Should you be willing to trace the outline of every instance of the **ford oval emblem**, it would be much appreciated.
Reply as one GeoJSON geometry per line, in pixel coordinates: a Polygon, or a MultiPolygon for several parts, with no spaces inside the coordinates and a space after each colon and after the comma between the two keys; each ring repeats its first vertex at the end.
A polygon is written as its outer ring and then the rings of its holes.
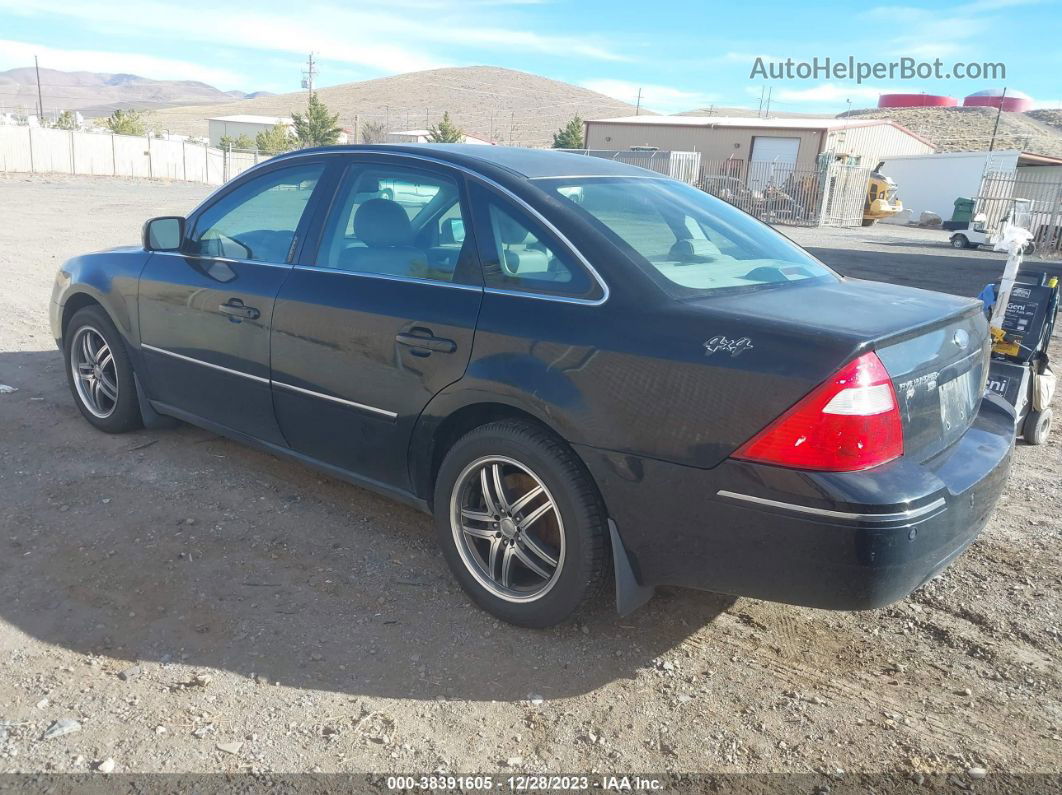
{"type": "Polygon", "coordinates": [[[955,345],[961,350],[965,350],[969,344],[969,333],[964,329],[957,329],[954,333],[952,340],[955,345]]]}

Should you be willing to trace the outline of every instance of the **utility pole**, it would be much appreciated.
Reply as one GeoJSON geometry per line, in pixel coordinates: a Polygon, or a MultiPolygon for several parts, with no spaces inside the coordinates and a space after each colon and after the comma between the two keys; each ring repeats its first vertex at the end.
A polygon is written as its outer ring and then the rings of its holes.
{"type": "Polygon", "coordinates": [[[44,113],[38,59],[36,55],[34,56],[38,99],[38,123],[43,127],[44,119],[44,113]]]}
{"type": "Polygon", "coordinates": [[[359,141],[360,130],[359,121],[359,115],[355,112],[353,119],[354,128],[353,133],[354,133],[353,138],[354,137],[353,143],[358,145],[359,141]]]}
{"type": "Polygon", "coordinates": [[[757,114],[758,118],[763,116],[763,106],[764,98],[765,86],[761,86],[761,94],[757,114]]]}
{"type": "Polygon", "coordinates": [[[994,150],[994,145],[1001,115],[1002,109],[1005,101],[1007,88],[1004,87],[997,110],[992,136],[989,149],[990,152],[994,150]]]}
{"type": "Polygon", "coordinates": [[[307,68],[304,72],[302,87],[307,89],[310,96],[314,94],[314,79],[317,73],[313,52],[308,54],[307,68]]]}
{"type": "Polygon", "coordinates": [[[637,96],[636,105],[636,115],[640,115],[640,108],[642,93],[642,89],[643,88],[639,87],[637,96]]]}
{"type": "Polygon", "coordinates": [[[764,118],[769,118],[769,114],[770,108],[771,98],[773,90],[773,87],[769,87],[766,102],[766,107],[765,111],[764,118]]]}

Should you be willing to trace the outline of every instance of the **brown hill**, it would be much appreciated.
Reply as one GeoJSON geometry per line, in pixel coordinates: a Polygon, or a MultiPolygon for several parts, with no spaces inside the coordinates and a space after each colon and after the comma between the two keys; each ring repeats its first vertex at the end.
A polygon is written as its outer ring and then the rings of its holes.
{"type": "MultiPolygon", "coordinates": [[[[321,88],[316,92],[332,113],[339,113],[342,127],[353,129],[355,123],[380,122],[391,131],[422,129],[439,121],[445,110],[465,133],[502,144],[545,147],[552,142],[552,134],[574,115],[589,118],[634,114],[634,106],[582,87],[519,71],[489,66],[474,66],[421,71],[321,88]]],[[[287,116],[306,107],[306,92],[296,92],[229,103],[162,110],[152,114],[149,120],[154,127],[188,135],[206,136],[208,117],[233,114],[287,116]]]]}
{"type": "MultiPolygon", "coordinates": [[[[86,72],[71,72],[41,68],[40,73],[41,90],[46,116],[51,116],[63,110],[77,110],[88,116],[109,115],[115,108],[130,108],[149,109],[180,105],[233,101],[249,96],[237,91],[226,92],[199,81],[152,80],[135,75],[86,72]]],[[[38,103],[36,73],[33,67],[22,67],[0,72],[0,105],[8,109],[22,109],[34,114],[38,103]]]]}
{"type": "MultiPolygon", "coordinates": [[[[705,116],[756,117],[761,113],[758,109],[736,106],[714,106],[703,107],[682,112],[676,115],[685,116],[705,116]]],[[[825,113],[821,114],[798,112],[779,111],[771,110],[768,118],[833,118],[835,114],[825,113]]]]}
{"type": "MultiPolygon", "coordinates": [[[[862,118],[874,118],[889,119],[929,139],[943,151],[973,151],[989,149],[997,114],[996,109],[980,107],[955,107],[951,108],[881,108],[852,111],[850,115],[862,118]]],[[[999,124],[995,139],[994,149],[1015,149],[1062,158],[1062,111],[1032,111],[1027,113],[1005,112],[999,115],[999,124]]]]}

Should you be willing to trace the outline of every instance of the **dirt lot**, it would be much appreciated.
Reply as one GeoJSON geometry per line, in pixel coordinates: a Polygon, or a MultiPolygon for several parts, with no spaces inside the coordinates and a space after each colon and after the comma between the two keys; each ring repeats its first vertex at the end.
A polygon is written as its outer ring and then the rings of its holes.
{"type": "MultiPolygon", "coordinates": [[[[1019,447],[1007,492],[982,538],[944,575],[894,607],[860,614],[834,613],[669,589],[631,617],[618,619],[606,605],[574,624],[539,633],[502,625],[470,606],[447,572],[422,515],[294,464],[234,444],[192,427],[109,437],[92,429],[75,410],[47,324],[46,307],[56,265],[77,252],[136,241],[143,218],[191,209],[207,188],[133,181],[0,176],[0,381],[19,390],[0,397],[0,771],[86,771],[111,758],[117,771],[390,771],[815,772],[837,776],[888,770],[914,776],[938,772],[1059,771],[1062,748],[1060,637],[1062,429],[1043,448],[1019,447]],[[63,717],[79,721],[79,732],[42,740],[48,727],[63,717]]],[[[878,227],[867,230],[792,232],[842,271],[973,294],[999,269],[1000,255],[951,252],[933,234],[878,227]]]]}

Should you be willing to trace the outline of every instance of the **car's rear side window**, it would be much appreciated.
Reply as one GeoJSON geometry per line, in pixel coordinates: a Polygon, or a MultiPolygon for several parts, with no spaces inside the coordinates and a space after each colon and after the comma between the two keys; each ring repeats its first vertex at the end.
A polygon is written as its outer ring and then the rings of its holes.
{"type": "Polygon", "coordinates": [[[577,258],[532,216],[514,203],[484,188],[478,187],[474,190],[481,226],[488,231],[482,242],[481,249],[485,285],[490,288],[552,296],[596,299],[602,295],[600,286],[577,258]]]}
{"type": "Polygon", "coordinates": [[[678,296],[703,294],[707,291],[742,290],[814,279],[837,279],[836,274],[777,232],[730,205],[688,185],[669,179],[611,177],[539,180],[541,186],[554,191],[600,228],[665,289],[678,296]]]}
{"type": "Polygon", "coordinates": [[[320,162],[272,170],[243,184],[220,198],[201,213],[188,242],[189,253],[200,256],[256,261],[277,264],[287,263],[297,228],[324,168],[320,162]]]}

